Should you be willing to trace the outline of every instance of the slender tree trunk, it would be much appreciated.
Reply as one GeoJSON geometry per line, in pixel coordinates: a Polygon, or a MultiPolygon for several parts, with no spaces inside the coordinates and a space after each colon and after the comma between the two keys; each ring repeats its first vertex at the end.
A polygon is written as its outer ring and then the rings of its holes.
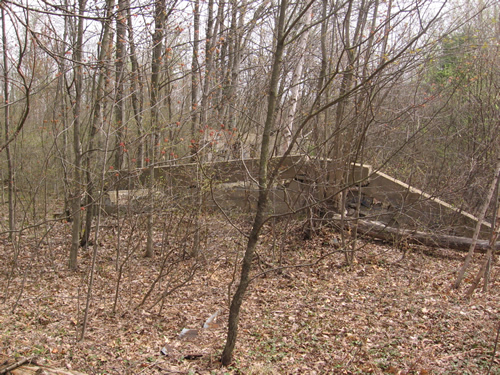
{"type": "Polygon", "coordinates": [[[165,0],[156,0],[155,5],[155,32],[153,36],[152,73],[151,74],[151,91],[150,95],[151,117],[151,128],[149,158],[149,170],[150,172],[148,186],[148,200],[150,205],[147,220],[147,232],[146,257],[151,257],[154,255],[153,242],[153,232],[154,200],[154,196],[153,192],[155,184],[154,177],[154,166],[156,158],[156,152],[159,139],[158,129],[159,115],[159,104],[160,74],[162,63],[162,56],[164,31],[166,15],[165,0]]]}
{"type": "MultiPolygon", "coordinates": [[[[498,168],[496,172],[497,173],[495,181],[496,183],[495,190],[497,191],[496,200],[494,207],[494,215],[493,226],[489,242],[488,250],[484,261],[474,280],[467,291],[466,296],[470,298],[484,276],[484,290],[487,291],[489,277],[488,272],[491,267],[491,264],[493,260],[493,255],[496,243],[498,239],[500,232],[500,208],[498,208],[498,202],[500,182],[500,168],[498,168]]],[[[500,164],[500,156],[498,159],[500,164]]]]}
{"type": "Polygon", "coordinates": [[[237,0],[233,0],[229,2],[231,5],[231,22],[229,34],[228,49],[228,61],[225,82],[223,101],[220,105],[223,113],[224,123],[231,129],[236,129],[238,123],[239,113],[237,109],[237,92],[240,76],[240,68],[242,60],[242,54],[246,47],[257,24],[259,19],[267,8],[268,2],[263,2],[255,12],[252,20],[247,23],[247,0],[241,1],[240,5],[237,0]]]}
{"type": "MultiPolygon", "coordinates": [[[[214,42],[214,37],[216,30],[214,33],[214,15],[213,17],[214,0],[208,0],[208,9],[206,33],[205,58],[205,68],[201,99],[199,111],[200,115],[199,119],[201,128],[207,126],[209,106],[209,96],[211,92],[211,87],[213,83],[213,74],[214,49],[215,51],[214,42]]],[[[203,144],[207,142],[206,138],[207,132],[204,132],[203,144]]],[[[205,157],[212,158],[211,152],[205,154],[205,157]]],[[[206,158],[202,158],[201,160],[206,160],[206,158]]]]}
{"type": "Polygon", "coordinates": [[[222,365],[227,366],[231,363],[234,349],[236,343],[240,310],[244,296],[249,284],[251,267],[255,251],[259,238],[261,229],[265,219],[265,212],[269,193],[268,180],[268,163],[270,143],[270,134],[275,122],[275,111],[277,99],[277,92],[284,49],[285,38],[284,34],[285,16],[287,4],[287,0],[281,0],[279,17],[277,27],[277,41],[275,49],[268,98],[267,114],[262,137],[259,172],[259,194],[255,217],[243,260],[239,285],[232,299],[229,315],[227,339],[221,358],[222,365]]]}
{"type": "MultiPolygon", "coordinates": [[[[242,52],[245,47],[243,41],[243,33],[244,21],[246,13],[247,1],[245,0],[239,6],[237,0],[233,0],[229,2],[231,5],[231,21],[229,34],[228,59],[226,86],[224,90],[225,96],[223,97],[224,103],[220,106],[224,106],[225,111],[224,124],[226,124],[232,129],[236,128],[238,117],[238,112],[236,109],[236,96],[239,80],[241,60],[241,56],[242,52]]],[[[248,22],[250,28],[248,32],[252,33],[254,22],[248,22]]]]}
{"type": "MultiPolygon", "coordinates": [[[[196,131],[199,125],[199,117],[198,102],[200,77],[199,72],[199,64],[198,60],[200,40],[200,0],[195,0],[193,14],[193,25],[194,29],[193,42],[193,51],[191,69],[191,138],[195,140],[200,139],[196,131]]],[[[195,161],[195,156],[198,150],[199,142],[194,144],[192,149],[193,161],[195,161]]]]}
{"type": "Polygon", "coordinates": [[[485,290],[486,288],[488,277],[487,273],[491,266],[493,259],[493,254],[494,250],[499,234],[500,230],[500,226],[497,224],[492,233],[486,256],[476,276],[466,292],[466,298],[470,298],[475,290],[478,286],[483,276],[485,280],[484,286],[485,284],[485,290]]]}
{"type": "Polygon", "coordinates": [[[383,39],[381,55],[379,63],[379,65],[383,65],[387,59],[387,49],[389,36],[391,29],[391,21],[390,23],[391,16],[392,4],[393,0],[388,0],[386,17],[384,31],[384,35],[383,39]]]}
{"type": "MultiPolygon", "coordinates": [[[[98,131],[99,121],[101,118],[101,105],[104,101],[104,93],[103,86],[106,73],[105,62],[108,58],[110,43],[109,43],[111,20],[114,4],[114,0],[107,0],[106,9],[107,9],[106,18],[104,22],[103,29],[102,38],[100,42],[100,48],[98,60],[97,81],[94,91],[92,121],[88,142],[87,151],[85,155],[86,177],[87,182],[86,193],[86,210],[85,229],[80,242],[82,246],[88,246],[89,242],[92,222],[95,214],[95,196],[94,187],[96,184],[93,177],[94,174],[92,170],[95,164],[94,151],[94,147],[95,137],[98,131]]],[[[102,183],[97,182],[98,185],[102,185],[102,183]]]]}
{"type": "MultiPolygon", "coordinates": [[[[217,32],[217,24],[214,31],[214,18],[213,14],[214,0],[208,0],[208,9],[206,35],[205,62],[205,72],[202,90],[201,102],[199,108],[194,103],[193,108],[193,124],[192,131],[194,140],[200,139],[196,134],[196,127],[199,126],[200,130],[205,128],[208,123],[209,99],[209,95],[211,95],[211,87],[213,79],[213,66],[215,47],[215,43],[214,39],[217,32]],[[199,120],[199,124],[195,123],[199,120]]],[[[194,257],[198,255],[200,243],[200,217],[203,199],[201,186],[203,185],[203,174],[198,171],[196,176],[198,188],[193,203],[196,211],[193,226],[194,224],[193,242],[190,255],[194,257]]],[[[192,78],[192,84],[193,88],[192,97],[192,102],[196,103],[198,93],[197,82],[198,77],[194,74],[192,78]]],[[[197,64],[198,45],[193,52],[193,74],[197,69],[197,64]]],[[[199,2],[195,3],[195,16],[198,18],[197,22],[199,23],[199,2]]],[[[193,155],[199,151],[200,142],[198,141],[193,146],[193,155]]],[[[197,24],[198,32],[195,31],[195,44],[199,44],[199,25],[197,24]]],[[[203,154],[198,154],[198,160],[204,160],[203,154]]],[[[204,138],[202,144],[206,144],[206,136],[207,132],[204,132],[204,138]]]]}
{"type": "MultiPolygon", "coordinates": [[[[326,77],[328,66],[327,36],[328,32],[328,21],[327,17],[328,9],[328,0],[322,0],[322,18],[320,39],[321,53],[321,66],[317,86],[317,95],[319,95],[317,102],[316,109],[320,109],[322,102],[328,102],[328,90],[325,90],[324,84],[326,77]],[[320,96],[321,91],[325,91],[324,94],[320,96]],[[326,96],[325,100],[322,99],[326,96]]],[[[313,143],[317,148],[326,138],[326,131],[323,133],[320,126],[321,122],[318,116],[314,124],[312,136],[313,138],[313,143]]],[[[327,124],[328,114],[325,113],[323,123],[325,129],[327,124]]]]}
{"type": "Polygon", "coordinates": [[[223,107],[221,106],[222,102],[223,85],[225,85],[225,81],[228,69],[226,62],[225,64],[227,42],[225,40],[225,36],[227,36],[225,22],[226,13],[229,14],[229,9],[226,9],[226,0],[220,0],[218,3],[218,7],[216,19],[217,24],[215,29],[219,30],[218,34],[214,36],[215,49],[214,64],[214,69],[216,76],[217,84],[213,91],[213,95],[214,108],[217,112],[216,117],[225,124],[224,119],[223,107]]]}
{"type": "MultiPolygon", "coordinates": [[[[317,167],[319,171],[325,171],[325,173],[321,173],[320,180],[318,181],[319,197],[325,199],[332,194],[331,189],[328,188],[328,183],[331,171],[327,166],[327,155],[323,154],[327,147],[322,147],[328,136],[327,132],[329,119],[329,110],[326,110],[324,114],[318,115],[313,123],[312,134],[312,143],[314,146],[312,153],[316,160],[317,167]]],[[[329,57],[328,59],[327,40],[329,19],[328,18],[328,0],[322,0],[321,17],[323,21],[321,25],[320,43],[321,49],[321,60],[320,71],[316,87],[317,97],[317,102],[314,110],[321,108],[322,104],[329,101],[329,91],[325,86],[329,57]]],[[[311,216],[308,219],[311,233],[315,230],[313,216],[323,216],[324,207],[319,205],[312,208],[307,214],[311,216]]]]}
{"type": "MultiPolygon", "coordinates": [[[[80,340],[84,340],[88,322],[88,320],[91,303],[96,264],[98,255],[98,248],[99,250],[98,240],[101,217],[100,210],[97,214],[96,225],[94,236],[93,250],[89,280],[86,298],[86,303],[81,333],[80,340]]],[[[100,175],[100,185],[99,187],[102,192],[104,186],[105,177],[106,171],[106,164],[103,162],[100,175]]],[[[106,160],[108,154],[109,136],[109,132],[106,136],[104,151],[104,160],[106,160]]],[[[102,193],[97,200],[99,205],[102,204],[103,197],[102,193]]],[[[113,0],[109,0],[109,4],[113,3],[113,0]]]]}
{"type": "Polygon", "coordinates": [[[74,173],[73,190],[71,198],[72,216],[73,220],[72,225],[72,236],[69,263],[69,268],[73,270],[77,269],[77,263],[78,249],[80,244],[81,210],[82,178],[81,174],[82,160],[81,141],[80,137],[81,115],[83,80],[82,58],[84,23],[85,21],[84,16],[86,4],[86,0],[79,0],[78,7],[79,16],[78,21],[77,38],[75,46],[74,55],[75,66],[74,70],[75,80],[75,102],[73,108],[74,119],[73,120],[73,138],[74,160],[74,173]]]}
{"type": "Polygon", "coordinates": [[[129,55],[130,59],[132,75],[130,84],[131,90],[131,98],[135,121],[137,128],[138,141],[137,158],[136,166],[141,169],[144,165],[144,144],[143,133],[144,135],[143,126],[143,84],[139,67],[134,39],[132,18],[131,14],[129,1],[127,0],[126,8],[127,10],[127,17],[128,35],[130,51],[129,55]]]}
{"type": "Polygon", "coordinates": [[[231,19],[230,28],[228,34],[228,39],[226,43],[226,47],[228,51],[227,58],[228,56],[224,81],[225,86],[222,92],[222,99],[220,104],[221,110],[224,114],[223,123],[230,125],[231,128],[235,128],[236,120],[236,112],[234,107],[235,101],[235,94],[239,73],[239,61],[240,49],[239,42],[240,40],[239,35],[241,32],[238,28],[237,22],[238,8],[236,0],[229,1],[229,8],[231,11],[231,19]]]}
{"type": "Polygon", "coordinates": [[[487,210],[490,205],[496,187],[498,183],[498,179],[500,178],[500,159],[499,157],[495,170],[495,174],[490,186],[485,200],[481,209],[475,231],[472,238],[472,242],[470,248],[468,252],[465,260],[462,266],[458,272],[457,277],[453,285],[453,288],[458,289],[471,262],[475,248],[487,210]]]}
{"type": "MultiPolygon", "coordinates": [[[[8,51],[5,14],[5,10],[1,6],[2,28],[3,62],[4,94],[4,126],[5,142],[8,142],[10,134],[10,104],[9,100],[10,96],[9,89],[9,70],[8,51]]],[[[15,222],[15,185],[14,162],[11,153],[10,146],[7,144],[5,148],[7,167],[8,204],[9,230],[9,240],[12,241],[15,237],[15,231],[16,227],[15,222]]]]}
{"type": "MultiPolygon", "coordinates": [[[[333,141],[332,153],[328,156],[335,161],[337,167],[333,173],[333,183],[337,190],[341,190],[344,180],[347,167],[347,162],[344,156],[344,146],[350,147],[350,143],[348,136],[340,135],[340,130],[343,126],[346,106],[348,98],[343,96],[350,90],[353,74],[353,67],[354,53],[351,48],[350,32],[351,24],[351,17],[353,2],[352,0],[349,3],[343,23],[343,33],[340,37],[345,46],[343,53],[347,54],[347,66],[344,70],[338,96],[343,98],[337,105],[335,113],[334,133],[338,134],[333,141]]],[[[345,209],[340,201],[342,195],[338,195],[336,204],[341,212],[345,209]]],[[[348,260],[346,252],[346,262],[348,260]]]]}
{"type": "Polygon", "coordinates": [[[497,182],[496,193],[494,208],[493,212],[497,212],[492,223],[493,227],[492,233],[490,237],[490,245],[489,250],[491,250],[491,254],[487,259],[487,264],[484,277],[483,290],[484,293],[488,293],[490,281],[491,272],[491,268],[496,261],[496,259],[494,256],[494,250],[497,242],[500,235],[500,176],[497,182]]]}
{"type": "MultiPolygon", "coordinates": [[[[63,211],[67,220],[71,220],[70,215],[71,215],[70,196],[71,186],[68,168],[69,161],[68,156],[68,150],[69,146],[68,137],[68,111],[69,105],[67,104],[68,98],[64,91],[66,66],[67,62],[63,57],[58,60],[58,71],[57,86],[55,98],[56,105],[53,112],[53,127],[54,134],[62,134],[62,139],[61,146],[57,141],[57,137],[54,141],[62,171],[62,178],[64,193],[64,206],[63,211]]],[[[68,35],[69,23],[69,16],[64,16],[64,28],[62,41],[58,43],[56,51],[58,56],[65,56],[68,35]]],[[[67,9],[67,4],[65,0],[65,6],[67,9]]]]}
{"type": "Polygon", "coordinates": [[[126,39],[127,19],[126,14],[127,0],[118,0],[118,7],[116,25],[116,47],[115,66],[116,70],[115,89],[115,122],[116,132],[115,155],[115,159],[114,166],[116,170],[121,170],[123,165],[124,149],[123,138],[123,134],[125,114],[124,81],[126,39]]]}
{"type": "Polygon", "coordinates": [[[300,22],[299,32],[302,33],[299,40],[297,48],[298,61],[292,76],[292,80],[290,84],[290,106],[284,129],[283,137],[282,154],[291,146],[291,140],[294,133],[293,128],[293,124],[296,116],[300,85],[299,82],[302,77],[305,59],[305,55],[309,33],[308,29],[312,18],[312,7],[309,7],[304,17],[304,22],[300,22]],[[307,31],[303,31],[304,28],[307,31]]]}

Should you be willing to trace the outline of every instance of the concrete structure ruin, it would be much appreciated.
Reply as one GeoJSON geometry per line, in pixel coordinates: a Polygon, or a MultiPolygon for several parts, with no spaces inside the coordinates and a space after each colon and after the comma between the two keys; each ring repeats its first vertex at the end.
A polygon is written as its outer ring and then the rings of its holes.
{"type": "MultiPolygon", "coordinates": [[[[286,158],[280,168],[279,174],[272,187],[270,196],[269,213],[275,215],[303,214],[312,209],[320,220],[330,220],[338,213],[343,201],[346,218],[360,217],[366,220],[372,220],[396,228],[465,237],[471,237],[477,224],[477,218],[441,200],[377,170],[368,165],[352,165],[347,182],[340,188],[333,183],[335,172],[333,162],[326,160],[312,160],[303,156],[297,155],[286,158]]],[[[221,208],[231,213],[249,213],[256,205],[258,190],[257,180],[258,172],[258,159],[241,159],[231,161],[158,166],[154,168],[155,191],[177,207],[187,204],[201,204],[203,209],[210,210],[221,208]]],[[[147,183],[150,173],[150,169],[127,172],[122,171],[110,189],[118,191],[118,195],[109,192],[108,209],[115,210],[126,201],[145,199],[147,183]]],[[[487,223],[483,223],[480,238],[488,238],[492,227],[487,223]]],[[[277,164],[280,158],[273,158],[270,162],[270,168],[277,164]]]]}

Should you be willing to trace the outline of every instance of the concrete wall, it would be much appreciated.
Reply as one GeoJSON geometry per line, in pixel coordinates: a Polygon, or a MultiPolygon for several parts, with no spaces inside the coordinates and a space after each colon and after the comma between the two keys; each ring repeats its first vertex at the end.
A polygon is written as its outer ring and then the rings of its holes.
{"type": "MultiPolygon", "coordinates": [[[[359,214],[365,218],[380,221],[389,225],[408,229],[471,237],[478,219],[465,212],[460,211],[449,204],[389,176],[381,172],[373,172],[370,165],[353,164],[349,171],[347,194],[346,210],[348,214],[355,215],[359,206],[359,214]]],[[[257,159],[245,159],[222,162],[214,162],[201,164],[167,165],[154,168],[155,188],[169,196],[169,200],[177,204],[193,204],[192,196],[202,192],[204,209],[215,209],[219,207],[234,213],[251,213],[256,206],[258,190],[257,184],[259,163],[257,159]]],[[[319,202],[322,212],[338,211],[339,195],[339,187],[335,185],[336,165],[330,160],[311,160],[302,156],[291,156],[284,160],[270,194],[270,212],[278,215],[290,213],[319,202]]],[[[148,169],[131,173],[121,172],[120,178],[114,182],[121,189],[139,189],[145,187],[150,174],[148,169]]],[[[481,238],[487,238],[490,228],[489,224],[483,224],[481,238]]],[[[272,158],[269,164],[270,171],[279,162],[280,158],[272,158]]]]}
{"type": "MultiPolygon", "coordinates": [[[[397,225],[406,228],[412,228],[424,231],[443,231],[448,234],[467,237],[471,237],[477,224],[477,218],[466,212],[462,211],[443,201],[392,177],[381,172],[376,172],[371,175],[369,185],[363,188],[363,193],[380,201],[387,205],[387,210],[394,214],[393,219],[397,225]]],[[[483,223],[481,237],[487,238],[491,229],[490,223],[483,223]]]]}

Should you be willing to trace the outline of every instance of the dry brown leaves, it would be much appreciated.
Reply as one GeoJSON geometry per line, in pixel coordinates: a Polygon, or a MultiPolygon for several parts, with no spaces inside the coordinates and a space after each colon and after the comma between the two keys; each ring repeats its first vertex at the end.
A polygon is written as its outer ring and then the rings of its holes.
{"type": "MultiPolygon", "coordinates": [[[[490,294],[476,293],[470,302],[464,301],[461,292],[449,290],[454,273],[461,263],[463,255],[441,249],[414,248],[403,260],[401,251],[384,244],[367,241],[357,253],[354,266],[345,267],[343,253],[335,253],[315,263],[320,257],[334,250],[336,234],[328,230],[308,242],[296,235],[283,233],[284,223],[265,228],[253,273],[262,275],[254,280],[244,302],[234,363],[231,368],[221,370],[218,360],[225,341],[229,285],[235,273],[245,244],[245,238],[220,217],[213,215],[202,219],[201,253],[197,262],[185,256],[191,245],[192,222],[183,223],[177,216],[159,218],[155,259],[144,259],[144,220],[138,217],[121,221],[120,260],[123,270],[116,313],[112,313],[117,280],[116,255],[118,226],[115,218],[105,218],[100,235],[95,284],[93,288],[88,329],[84,341],[79,340],[88,284],[91,250],[80,250],[79,271],[71,273],[67,268],[70,234],[70,224],[58,223],[41,243],[42,230],[22,236],[17,251],[3,237],[0,242],[0,353],[11,357],[34,356],[50,365],[74,369],[91,374],[216,374],[231,373],[254,374],[486,374],[492,356],[500,306],[498,265],[493,268],[490,294]],[[180,340],[179,335],[183,328],[198,330],[198,335],[180,340]],[[202,328],[205,321],[219,309],[220,314],[208,330],[202,328]],[[183,286],[183,279],[194,267],[198,268],[194,277],[183,286]],[[157,283],[144,304],[139,306],[155,279],[157,283]]],[[[498,353],[491,374],[500,374],[498,353]]]]}

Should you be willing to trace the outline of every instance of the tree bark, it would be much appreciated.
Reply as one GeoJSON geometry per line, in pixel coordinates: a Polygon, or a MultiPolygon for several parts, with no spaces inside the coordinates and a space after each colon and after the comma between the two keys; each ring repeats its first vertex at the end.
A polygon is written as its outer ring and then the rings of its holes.
{"type": "Polygon", "coordinates": [[[299,80],[302,79],[302,74],[304,66],[307,43],[309,35],[309,27],[312,17],[312,7],[309,7],[304,17],[304,22],[299,22],[299,33],[301,33],[297,47],[298,61],[293,73],[290,85],[290,106],[283,132],[283,137],[282,154],[291,146],[292,137],[294,133],[293,128],[293,124],[296,116],[300,85],[299,80]]]}
{"type": "Polygon", "coordinates": [[[76,271],[77,265],[78,248],[80,244],[81,210],[82,179],[81,174],[82,161],[81,140],[80,133],[83,80],[82,57],[84,25],[85,19],[84,17],[86,4],[86,0],[79,0],[78,7],[78,24],[75,48],[74,51],[74,58],[75,66],[74,71],[75,79],[75,102],[73,108],[73,113],[74,117],[73,124],[73,138],[74,160],[74,173],[73,190],[71,198],[72,216],[73,220],[72,225],[72,236],[69,263],[69,268],[76,271]]]}
{"type": "Polygon", "coordinates": [[[124,154],[123,135],[125,113],[124,82],[126,38],[127,20],[126,14],[127,0],[118,0],[118,6],[116,24],[116,41],[115,64],[116,71],[115,82],[115,122],[116,132],[115,155],[115,159],[114,166],[116,170],[122,170],[124,154]]]}
{"type": "Polygon", "coordinates": [[[480,213],[478,217],[478,220],[475,231],[473,235],[469,250],[465,260],[462,266],[458,272],[457,277],[453,285],[453,288],[458,289],[471,262],[473,255],[475,249],[477,244],[480,231],[487,211],[492,199],[496,187],[498,183],[498,179],[500,178],[500,159],[499,157],[495,170],[495,174],[490,186],[485,200],[480,213]]]}
{"type": "MultiPolygon", "coordinates": [[[[194,140],[198,139],[198,135],[196,134],[196,130],[199,125],[199,114],[198,107],[200,79],[198,57],[199,53],[200,37],[199,35],[200,31],[200,0],[195,0],[193,13],[193,25],[194,29],[193,34],[193,51],[191,69],[191,138],[194,140]]],[[[196,161],[194,156],[197,152],[199,145],[195,143],[192,149],[193,161],[196,161]]]]}
{"type": "Polygon", "coordinates": [[[101,103],[104,102],[104,90],[103,88],[105,76],[105,62],[108,56],[109,49],[110,45],[109,41],[110,35],[111,20],[114,4],[114,0],[106,0],[106,16],[103,25],[102,37],[100,41],[100,49],[98,58],[97,81],[95,88],[95,94],[93,98],[92,121],[88,142],[88,146],[85,155],[85,169],[87,183],[86,188],[86,201],[85,205],[86,211],[85,224],[85,228],[80,242],[81,246],[87,247],[89,243],[92,222],[95,212],[95,197],[94,187],[96,183],[93,178],[94,174],[92,169],[95,164],[94,151],[94,145],[95,137],[98,131],[99,123],[101,116],[101,103]]]}
{"type": "Polygon", "coordinates": [[[136,158],[136,164],[137,168],[142,168],[144,165],[144,150],[143,127],[143,83],[141,77],[134,38],[133,29],[133,25],[129,1],[127,0],[126,8],[127,10],[127,21],[129,45],[130,51],[129,55],[131,67],[131,80],[130,84],[131,92],[131,99],[135,122],[137,127],[138,143],[136,158]]]}
{"type": "Polygon", "coordinates": [[[147,232],[146,257],[153,257],[154,253],[153,244],[153,234],[154,196],[153,192],[154,188],[154,165],[156,158],[157,145],[159,140],[158,128],[159,118],[159,102],[160,80],[160,72],[162,64],[162,57],[164,33],[166,14],[166,9],[165,0],[156,0],[155,5],[155,31],[153,35],[153,50],[152,59],[151,82],[150,104],[151,110],[151,128],[149,158],[149,169],[150,173],[148,185],[148,200],[150,205],[147,220],[147,232]]]}
{"type": "MultiPolygon", "coordinates": [[[[200,130],[204,128],[208,123],[208,115],[210,98],[214,77],[213,66],[215,47],[214,39],[217,32],[214,28],[214,0],[208,0],[206,35],[205,54],[205,67],[204,78],[201,93],[201,100],[199,110],[199,114],[200,130]]],[[[212,158],[212,151],[205,153],[205,157],[199,154],[199,160],[206,160],[210,161],[212,158]]],[[[203,134],[203,146],[208,142],[206,130],[203,134]]]]}
{"type": "Polygon", "coordinates": [[[265,212],[269,193],[268,178],[268,164],[270,140],[270,134],[275,122],[275,111],[277,99],[277,91],[284,49],[285,36],[284,34],[285,16],[287,4],[287,0],[281,0],[277,30],[277,41],[275,49],[268,98],[267,114],[262,137],[260,158],[259,175],[259,194],[255,217],[243,260],[241,271],[240,282],[232,299],[229,313],[227,337],[221,360],[223,366],[228,366],[232,361],[233,352],[236,342],[238,329],[239,315],[244,296],[249,284],[249,277],[256,246],[258,242],[262,226],[265,220],[265,212]]]}
{"type": "Polygon", "coordinates": [[[5,147],[7,165],[8,191],[8,210],[9,240],[12,241],[15,237],[14,233],[16,228],[15,221],[15,209],[14,204],[15,196],[14,165],[13,160],[8,142],[10,134],[10,105],[9,100],[10,96],[9,89],[9,68],[7,38],[6,28],[5,11],[1,6],[2,28],[3,62],[4,94],[4,130],[6,146],[5,147]]]}
{"type": "Polygon", "coordinates": [[[486,292],[488,288],[489,270],[491,269],[491,265],[493,261],[493,254],[496,249],[497,242],[500,232],[500,208],[498,208],[498,198],[500,195],[499,189],[500,187],[499,183],[500,181],[500,170],[497,171],[496,186],[497,195],[496,196],[496,201],[494,206],[494,210],[495,214],[492,231],[489,242],[487,254],[480,269],[477,274],[474,280],[467,291],[466,296],[470,298],[484,276],[484,291],[486,292]]]}

